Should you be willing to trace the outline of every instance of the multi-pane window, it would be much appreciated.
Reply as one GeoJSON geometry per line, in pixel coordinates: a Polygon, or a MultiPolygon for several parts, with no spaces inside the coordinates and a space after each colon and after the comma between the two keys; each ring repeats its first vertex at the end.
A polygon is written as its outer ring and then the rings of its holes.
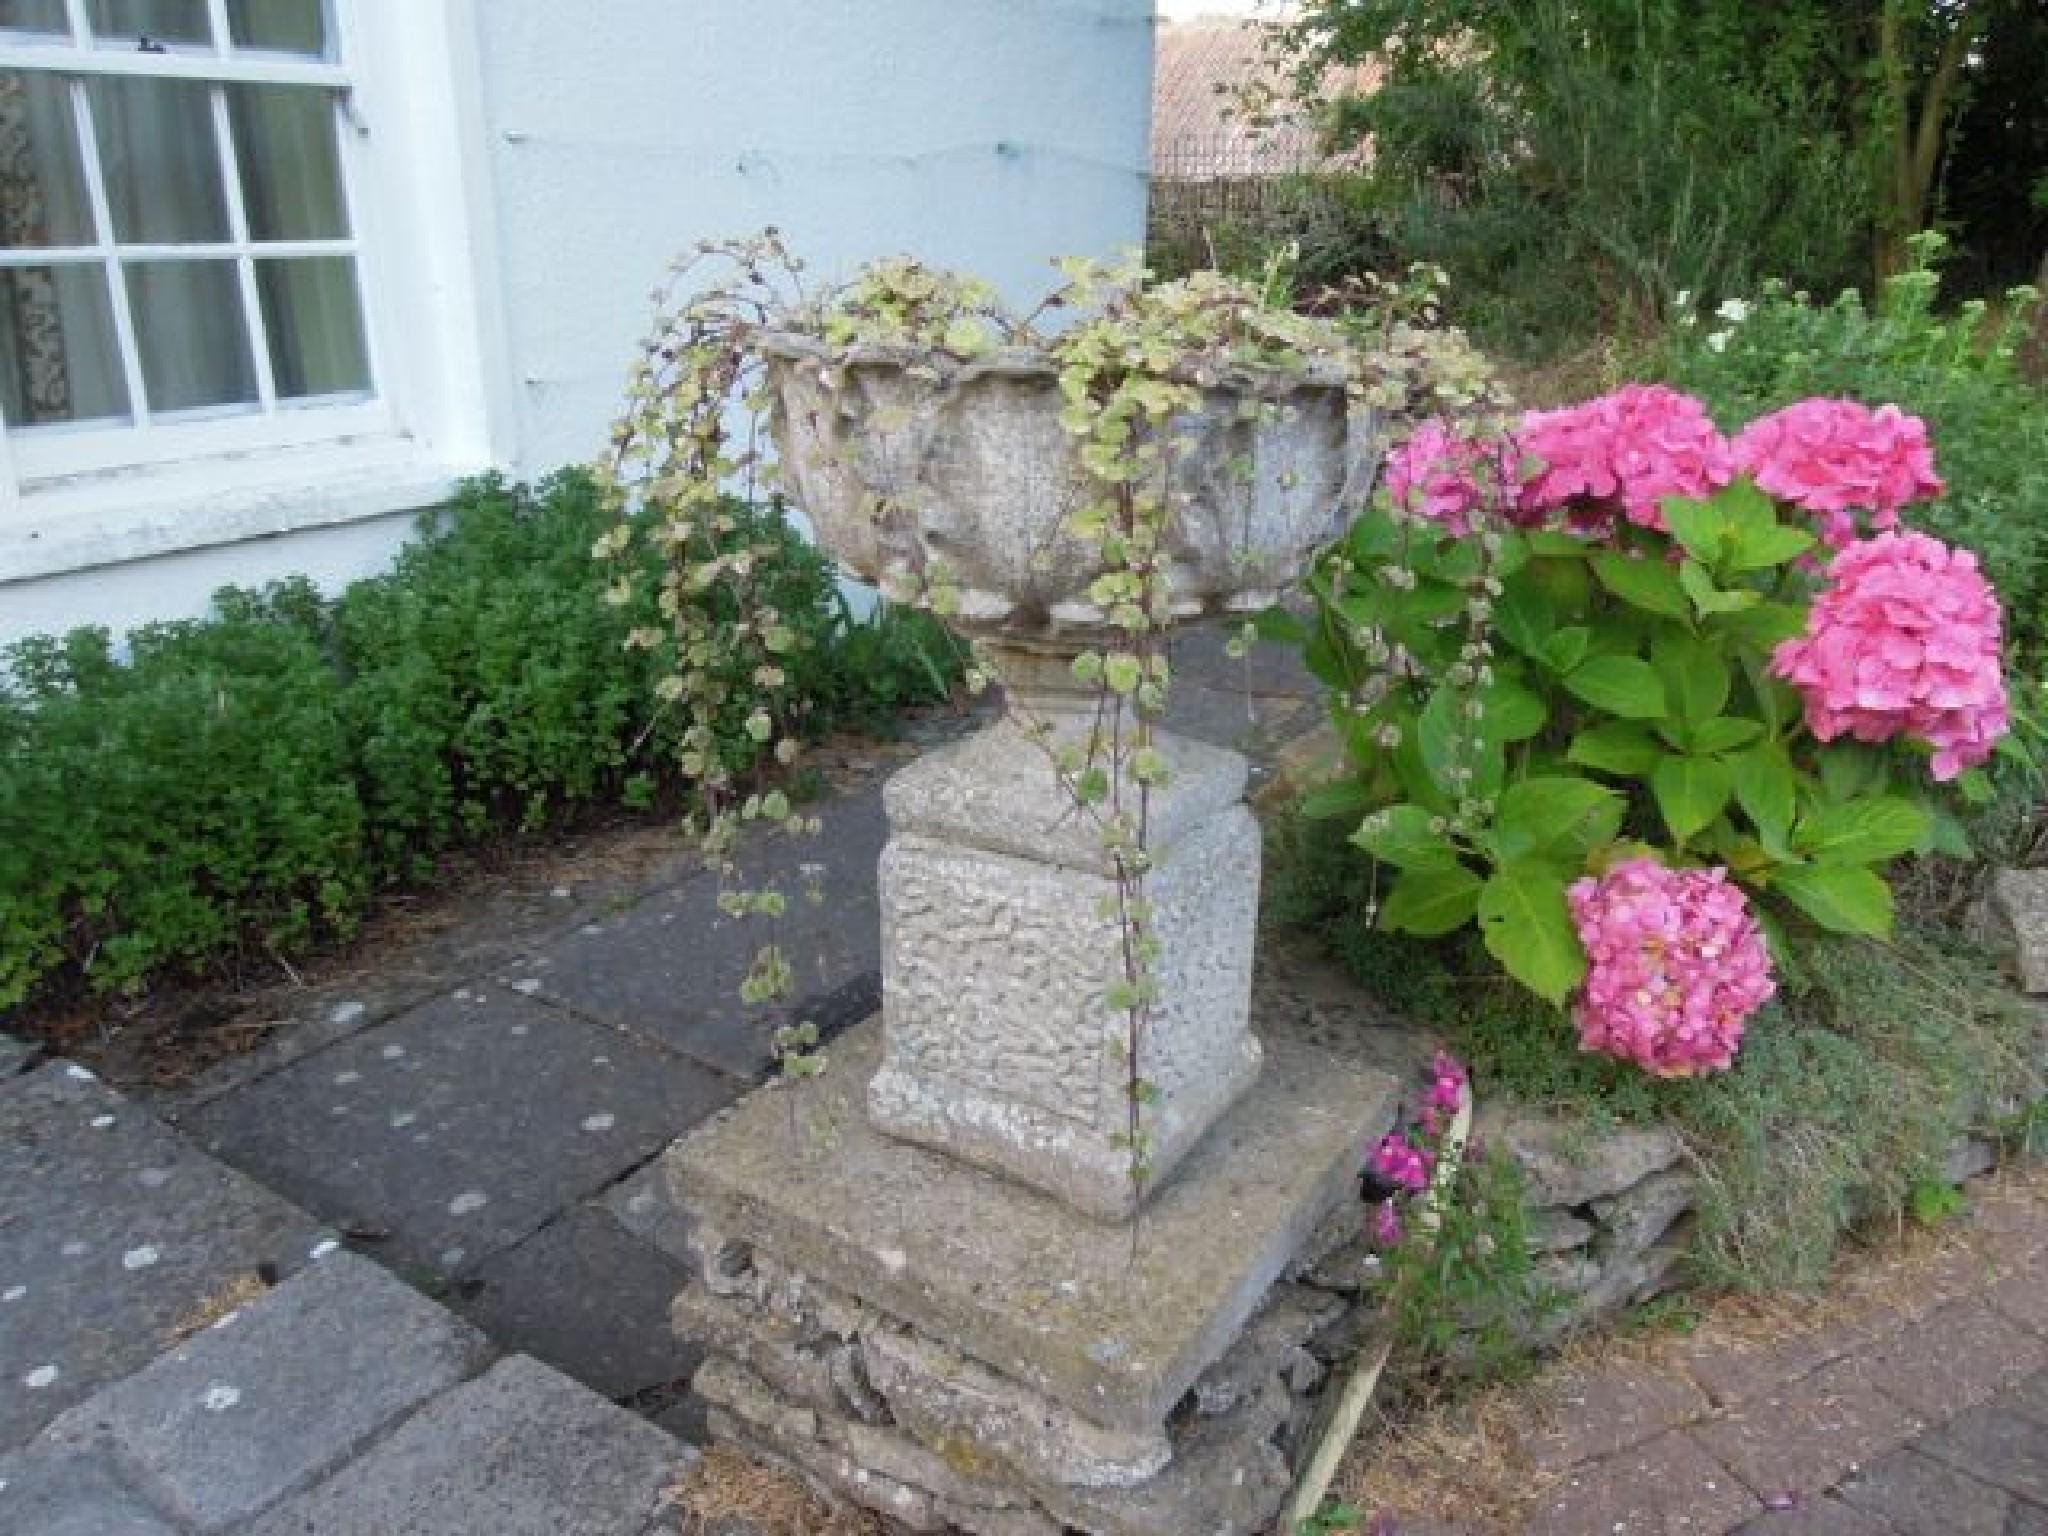
{"type": "Polygon", "coordinates": [[[362,406],[377,394],[350,192],[348,85],[327,0],[0,0],[0,420],[21,470],[74,468],[89,438],[88,464],[135,462],[172,453],[208,422],[218,442],[300,442],[335,430],[334,410],[362,406]],[[223,438],[226,422],[247,424],[223,438]]]}

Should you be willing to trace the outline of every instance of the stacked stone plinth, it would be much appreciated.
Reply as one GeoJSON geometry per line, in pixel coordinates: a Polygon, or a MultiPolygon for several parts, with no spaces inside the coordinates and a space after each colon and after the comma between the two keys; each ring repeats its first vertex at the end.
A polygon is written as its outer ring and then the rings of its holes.
{"type": "Polygon", "coordinates": [[[867,1086],[883,1059],[879,1020],[838,1041],[823,1077],[753,1094],[669,1153],[670,1184],[693,1221],[698,1278],[675,1302],[675,1327],[709,1353],[697,1379],[714,1438],[789,1468],[828,1496],[863,1506],[912,1531],[959,1529],[985,1536],[1250,1534],[1271,1522],[1291,1483],[1290,1455],[1307,1424],[1325,1363],[1354,1344],[1368,1302],[1355,1291],[1318,1287],[1304,1274],[1338,1232],[1355,1229],[1359,1152],[1391,1122],[1396,1088],[1381,1072],[1268,1030],[1265,1071],[1147,1204],[1136,1226],[1112,1226],[982,1168],[877,1131],[866,1114],[867,1086]]]}

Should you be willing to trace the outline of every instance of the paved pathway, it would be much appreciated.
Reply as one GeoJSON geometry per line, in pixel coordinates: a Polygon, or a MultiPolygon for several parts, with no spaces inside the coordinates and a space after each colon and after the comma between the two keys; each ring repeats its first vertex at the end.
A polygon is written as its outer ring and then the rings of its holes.
{"type": "MultiPolygon", "coordinates": [[[[700,1408],[686,1389],[697,1359],[672,1338],[666,1312],[683,1279],[683,1232],[653,1161],[672,1140],[765,1078],[774,1028],[796,1013],[831,1033],[871,1013],[879,1003],[875,866],[885,832],[878,784],[897,758],[876,754],[824,805],[821,841],[756,845],[754,863],[795,880],[799,863],[819,866],[823,902],[795,902],[776,936],[795,959],[802,1001],[786,1011],[741,1008],[737,988],[761,932],[719,915],[715,881],[680,847],[635,877],[493,894],[478,919],[379,959],[379,975],[310,991],[264,1044],[177,1091],[132,1103],[71,1063],[42,1064],[0,1040],[0,1536],[159,1536],[166,1532],[620,1533],[663,1532],[659,1495],[700,1432],[700,1408]]],[[[1211,741],[1273,742],[1316,717],[1306,680],[1277,656],[1233,663],[1211,633],[1183,643],[1174,726],[1211,741]]],[[[926,721],[926,739],[956,734],[972,721],[926,721]]]]}
{"type": "MultiPolygon", "coordinates": [[[[1742,1319],[1712,1315],[1691,1335],[1601,1365],[1554,1369],[1494,1413],[1524,1426],[1505,1464],[1486,1470],[1491,1489],[1540,1490],[1521,1529],[1544,1536],[2029,1536],[2048,1536],[2048,1178],[2038,1172],[1978,1185],[1971,1228],[1930,1256],[1870,1266],[1830,1293],[1821,1324],[1756,1341],[1742,1319]]],[[[1462,1528],[1454,1522],[1397,1522],[1406,1536],[1449,1536],[1462,1528]]]]}

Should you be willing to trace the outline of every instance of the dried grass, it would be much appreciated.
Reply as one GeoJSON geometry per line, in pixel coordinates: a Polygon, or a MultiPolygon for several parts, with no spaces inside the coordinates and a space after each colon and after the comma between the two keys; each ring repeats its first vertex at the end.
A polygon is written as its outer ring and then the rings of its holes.
{"type": "Polygon", "coordinates": [[[225,1318],[266,1294],[270,1287],[255,1270],[247,1270],[239,1273],[199,1302],[172,1326],[166,1343],[175,1345],[214,1326],[225,1318]]]}
{"type": "Polygon", "coordinates": [[[881,1536],[882,1527],[866,1515],[826,1505],[792,1474],[750,1459],[727,1446],[716,1446],[706,1452],[668,1492],[668,1503],[684,1517],[683,1531],[689,1536],[708,1533],[720,1519],[737,1517],[765,1536],[881,1536]]]}

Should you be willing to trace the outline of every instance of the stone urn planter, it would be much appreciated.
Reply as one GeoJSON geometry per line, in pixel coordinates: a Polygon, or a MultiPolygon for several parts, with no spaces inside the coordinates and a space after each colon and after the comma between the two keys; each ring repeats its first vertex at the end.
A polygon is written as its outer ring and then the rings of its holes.
{"type": "MultiPolygon", "coordinates": [[[[1069,517],[1100,495],[1063,425],[1056,367],[1044,352],[1019,347],[944,368],[912,349],[831,351],[807,336],[760,336],[773,402],[771,422],[786,489],[831,554],[888,595],[947,590],[946,622],[993,654],[1010,707],[979,735],[897,774],[886,791],[892,834],[882,862],[884,1053],[866,1099],[878,1128],[1008,1175],[1103,1220],[1129,1219],[1146,1193],[1131,1177],[1126,1017],[1104,1000],[1123,970],[1121,929],[1102,915],[1115,890],[1109,854],[1056,776],[1044,739],[1093,729],[1099,695],[1073,681],[1071,658],[1116,637],[1088,590],[1103,569],[1098,551],[1067,532],[1069,517]]],[[[1202,406],[1172,423],[1165,567],[1176,621],[1269,607],[1367,490],[1378,458],[1375,420],[1348,400],[1343,375],[1328,364],[1292,371],[1232,368],[1205,385],[1202,406]]],[[[1247,765],[1237,754],[1157,733],[1171,778],[1149,803],[1158,993],[1140,1042],[1138,1073],[1151,1087],[1145,1112],[1147,1188],[1158,1185],[1258,1074],[1262,1050],[1247,1025],[1259,873],[1259,830],[1242,801],[1247,765]]]]}

